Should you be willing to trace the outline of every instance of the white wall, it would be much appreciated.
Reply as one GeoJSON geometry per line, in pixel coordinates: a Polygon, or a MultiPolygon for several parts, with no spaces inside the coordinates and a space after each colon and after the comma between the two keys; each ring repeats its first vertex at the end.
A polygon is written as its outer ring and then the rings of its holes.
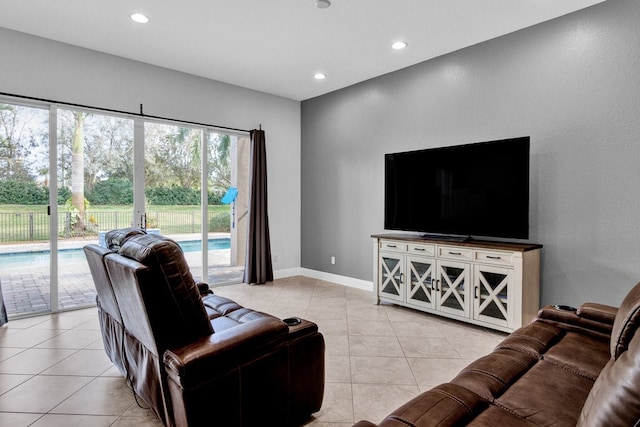
{"type": "Polygon", "coordinates": [[[383,232],[384,153],[531,135],[530,241],[543,244],[541,303],[579,304],[587,299],[617,305],[640,276],[640,0],[609,0],[593,7],[328,94],[302,102],[302,268],[365,280],[372,280],[371,234],[383,232]],[[330,256],[336,256],[336,265],[330,265],[330,256]]]}
{"type": "Polygon", "coordinates": [[[297,268],[300,262],[300,102],[117,57],[0,28],[0,92],[48,99],[136,113],[144,103],[144,114],[248,130],[261,127],[266,132],[269,196],[269,213],[272,253],[278,260],[274,265],[274,270],[297,268]]]}

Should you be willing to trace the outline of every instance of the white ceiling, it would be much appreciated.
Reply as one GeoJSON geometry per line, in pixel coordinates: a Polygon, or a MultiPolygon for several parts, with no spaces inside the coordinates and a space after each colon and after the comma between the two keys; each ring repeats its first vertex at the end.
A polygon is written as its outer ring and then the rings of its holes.
{"type": "Polygon", "coordinates": [[[0,0],[0,26],[59,41],[297,100],[312,98],[401,68],[599,3],[604,0],[333,0],[330,9],[317,9],[314,0],[81,0],[0,0]],[[127,17],[134,12],[143,12],[152,20],[146,25],[135,24],[127,17]],[[396,40],[406,40],[408,48],[395,52],[390,46],[396,40]],[[320,71],[328,75],[324,81],[314,80],[313,74],[320,71]]]}

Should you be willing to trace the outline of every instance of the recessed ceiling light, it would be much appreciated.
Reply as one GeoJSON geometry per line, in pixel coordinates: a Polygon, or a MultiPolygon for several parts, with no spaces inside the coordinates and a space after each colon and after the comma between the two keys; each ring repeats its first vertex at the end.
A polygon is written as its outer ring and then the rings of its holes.
{"type": "Polygon", "coordinates": [[[314,76],[315,79],[318,80],[322,80],[326,78],[326,75],[323,73],[316,73],[314,76]]]}
{"type": "Polygon", "coordinates": [[[403,41],[398,41],[394,43],[393,42],[392,47],[393,49],[398,50],[405,49],[403,48],[407,47],[407,43],[403,41]]]}
{"type": "Polygon", "coordinates": [[[316,7],[321,9],[325,9],[329,7],[330,7],[331,3],[329,0],[316,0],[315,3],[316,3],[316,7]]]}
{"type": "Polygon", "coordinates": [[[149,22],[149,18],[145,15],[140,13],[132,13],[130,16],[130,17],[134,22],[141,23],[147,23],[149,22]]]}

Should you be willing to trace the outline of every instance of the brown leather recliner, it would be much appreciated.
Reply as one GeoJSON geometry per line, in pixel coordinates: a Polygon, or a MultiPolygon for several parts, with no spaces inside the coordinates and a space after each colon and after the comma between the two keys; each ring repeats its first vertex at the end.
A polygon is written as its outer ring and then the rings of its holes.
{"type": "MultiPolygon", "coordinates": [[[[380,423],[379,427],[476,426],[527,426],[630,427],[640,425],[640,301],[640,283],[627,294],[619,308],[596,303],[585,303],[577,309],[549,306],[541,309],[533,322],[515,331],[503,340],[492,353],[473,362],[448,383],[442,384],[421,394],[392,412],[380,423]]],[[[360,421],[355,427],[372,427],[377,426],[369,421],[360,421]]]]}
{"type": "Polygon", "coordinates": [[[314,323],[304,320],[297,325],[289,326],[276,317],[242,307],[230,299],[211,294],[207,286],[194,282],[178,243],[163,236],[146,234],[140,230],[128,229],[107,233],[106,240],[110,250],[93,244],[84,247],[96,286],[98,309],[105,351],[113,362],[128,379],[134,392],[151,407],[166,426],[192,426],[205,425],[244,426],[269,425],[289,426],[298,425],[321,408],[324,388],[324,340],[314,323]]]}

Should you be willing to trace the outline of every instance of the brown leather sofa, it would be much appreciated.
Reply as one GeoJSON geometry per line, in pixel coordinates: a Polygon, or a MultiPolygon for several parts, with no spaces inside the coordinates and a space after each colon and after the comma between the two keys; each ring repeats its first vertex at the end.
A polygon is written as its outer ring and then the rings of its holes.
{"type": "MultiPolygon", "coordinates": [[[[628,427],[640,425],[640,334],[636,333],[640,319],[640,283],[628,293],[619,308],[593,303],[585,303],[576,310],[551,306],[541,309],[532,323],[515,331],[503,340],[492,353],[473,362],[459,373],[451,382],[440,385],[423,393],[395,410],[380,423],[379,427],[472,426],[541,426],[628,427]]],[[[368,421],[359,421],[355,427],[372,427],[376,425],[368,421]]]]}
{"type": "Polygon", "coordinates": [[[301,319],[298,325],[289,325],[274,316],[242,307],[230,299],[212,294],[207,285],[195,282],[178,244],[163,236],[147,234],[138,229],[123,229],[106,233],[107,249],[97,245],[87,245],[84,249],[96,287],[98,312],[105,351],[114,364],[127,379],[136,396],[152,408],[166,426],[191,426],[208,425],[243,426],[273,425],[284,426],[300,425],[321,407],[324,388],[324,340],[314,323],[301,319]]]}

